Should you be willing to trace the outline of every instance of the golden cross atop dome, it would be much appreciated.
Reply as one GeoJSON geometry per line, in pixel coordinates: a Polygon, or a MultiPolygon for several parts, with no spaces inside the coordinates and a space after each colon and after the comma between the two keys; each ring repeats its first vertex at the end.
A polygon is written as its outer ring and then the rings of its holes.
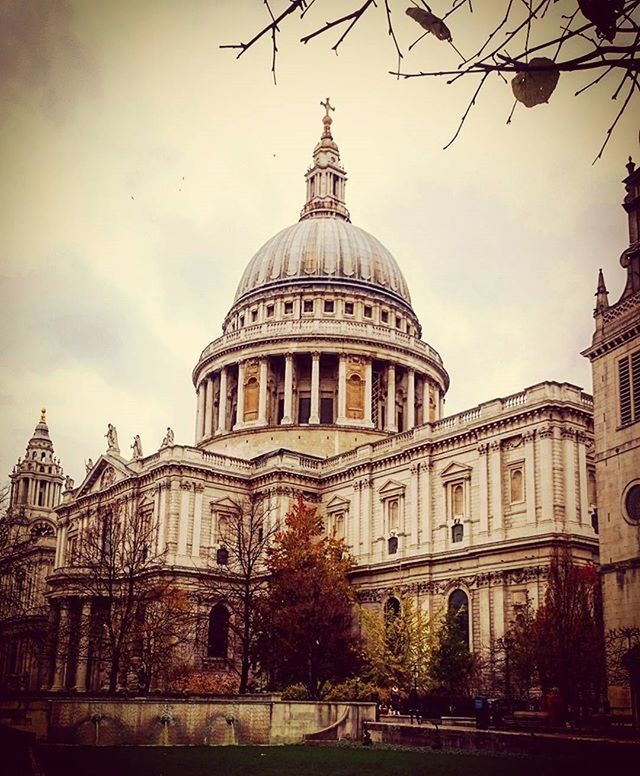
{"type": "Polygon", "coordinates": [[[325,101],[324,102],[320,101],[320,105],[325,108],[326,113],[326,117],[330,117],[329,111],[335,111],[334,107],[330,105],[330,98],[327,97],[325,101]]]}

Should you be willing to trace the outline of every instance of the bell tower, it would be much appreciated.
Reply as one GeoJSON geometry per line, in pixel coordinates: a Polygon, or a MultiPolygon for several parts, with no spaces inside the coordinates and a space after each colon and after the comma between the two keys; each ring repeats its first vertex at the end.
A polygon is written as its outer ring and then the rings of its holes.
{"type": "MultiPolygon", "coordinates": [[[[603,274],[599,273],[594,314],[595,328],[591,346],[582,353],[591,360],[594,398],[594,428],[598,521],[600,529],[600,555],[605,631],[609,635],[629,630],[640,633],[640,171],[629,157],[623,205],[628,217],[629,244],[620,257],[620,263],[626,274],[626,283],[618,301],[610,305],[603,274]]],[[[609,699],[613,712],[634,713],[636,724],[640,723],[640,685],[630,692],[629,687],[609,683],[609,699]]],[[[640,671],[640,639],[635,651],[629,650],[628,660],[635,661],[635,672],[640,671]]]]}

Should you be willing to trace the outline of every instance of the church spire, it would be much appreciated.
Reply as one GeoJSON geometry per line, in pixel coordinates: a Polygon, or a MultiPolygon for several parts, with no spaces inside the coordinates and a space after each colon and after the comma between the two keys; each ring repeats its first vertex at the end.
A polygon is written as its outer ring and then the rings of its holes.
{"type": "Polygon", "coordinates": [[[602,269],[600,267],[598,277],[598,281],[596,293],[596,306],[594,312],[597,315],[602,313],[609,306],[608,299],[608,292],[606,287],[602,269]]]}
{"type": "Polygon", "coordinates": [[[336,217],[350,222],[350,216],[345,204],[345,186],[347,177],[340,161],[339,149],[333,138],[331,131],[332,120],[330,112],[335,110],[328,98],[319,104],[325,109],[322,137],[313,152],[313,163],[306,173],[307,189],[307,195],[306,202],[301,212],[300,220],[315,217],[336,217]]]}

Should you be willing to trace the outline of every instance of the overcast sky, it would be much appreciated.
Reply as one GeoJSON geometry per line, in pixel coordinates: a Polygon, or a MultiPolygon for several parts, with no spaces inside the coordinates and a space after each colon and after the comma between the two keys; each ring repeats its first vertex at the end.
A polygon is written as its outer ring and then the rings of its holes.
{"type": "MultiPolygon", "coordinates": [[[[201,350],[218,335],[245,265],[268,237],[297,220],[304,198],[304,174],[321,131],[320,100],[329,95],[335,108],[333,130],[349,178],[346,201],[355,224],[373,233],[395,256],[407,280],[426,341],[439,351],[452,380],[445,411],[449,414],[546,379],[572,382],[590,390],[590,365],[578,353],[590,343],[597,268],[603,266],[613,302],[624,284],[618,257],[627,244],[626,218],[620,206],[627,155],[638,155],[638,116],[628,111],[600,163],[590,165],[619,104],[610,100],[615,81],[604,81],[602,90],[572,98],[587,79],[563,75],[549,105],[517,110],[511,126],[505,124],[512,102],[510,87],[497,79],[484,90],[458,140],[444,152],[477,82],[463,79],[452,85],[425,79],[398,81],[386,73],[396,67],[381,2],[334,55],[330,50],[337,33],[300,47],[296,39],[328,19],[325,0],[280,35],[277,86],[272,83],[268,38],[238,60],[219,44],[247,40],[265,18],[261,0],[106,0],[102,1],[2,0],[0,7],[1,176],[0,181],[1,301],[0,473],[5,476],[23,451],[43,405],[47,408],[50,432],[67,474],[82,480],[85,459],[104,451],[107,422],[116,424],[123,454],[129,455],[133,434],[141,434],[144,453],[154,452],[170,424],[179,443],[193,443],[195,397],[190,374],[201,350]]],[[[456,66],[455,53],[430,35],[411,52],[405,70],[456,66]]],[[[451,25],[458,48],[470,52],[483,18],[476,13],[474,27],[451,25]]],[[[405,48],[420,31],[397,5],[397,34],[405,48]]],[[[503,2],[488,0],[482,5],[499,17],[503,2]]],[[[351,4],[338,0],[329,4],[339,17],[351,4]]]]}

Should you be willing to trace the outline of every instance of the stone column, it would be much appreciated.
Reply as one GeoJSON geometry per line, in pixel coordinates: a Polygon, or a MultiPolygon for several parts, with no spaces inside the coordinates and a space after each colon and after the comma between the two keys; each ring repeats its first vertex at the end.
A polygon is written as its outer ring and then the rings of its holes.
{"type": "Polygon", "coordinates": [[[196,427],[196,445],[203,438],[204,432],[204,414],[205,392],[204,384],[200,383],[197,390],[197,404],[196,427]]]}
{"type": "Polygon", "coordinates": [[[258,416],[258,423],[261,425],[267,425],[267,411],[268,367],[268,362],[267,358],[260,359],[259,376],[259,393],[258,416]]]}
{"type": "Polygon", "coordinates": [[[348,521],[348,532],[345,532],[347,541],[351,546],[351,552],[354,558],[358,558],[360,551],[360,538],[359,534],[360,528],[360,509],[361,487],[360,482],[356,481],[354,484],[354,499],[352,508],[345,512],[345,517],[348,521]]]}
{"type": "Polygon", "coordinates": [[[320,398],[320,353],[316,351],[312,353],[311,372],[311,395],[309,424],[319,424],[320,420],[319,412],[320,398]]]}
{"type": "Polygon", "coordinates": [[[395,364],[389,363],[387,369],[387,390],[386,413],[386,418],[385,431],[392,432],[397,432],[396,405],[396,381],[395,364]]]}
{"type": "Polygon", "coordinates": [[[177,555],[185,555],[187,548],[188,522],[189,514],[189,508],[191,489],[191,482],[185,481],[180,483],[181,490],[177,544],[177,555]]]}
{"type": "Polygon", "coordinates": [[[564,487],[565,519],[573,522],[577,521],[576,507],[577,509],[576,486],[575,439],[575,431],[572,429],[563,429],[561,434],[563,443],[564,461],[564,487]]]}
{"type": "Polygon", "coordinates": [[[407,416],[406,429],[410,430],[415,427],[415,371],[412,369],[407,369],[407,416]]]}
{"type": "Polygon", "coordinates": [[[580,503],[580,522],[584,525],[590,526],[588,488],[588,474],[586,460],[586,444],[588,440],[587,435],[582,432],[577,436],[578,452],[579,495],[580,503]]]}
{"type": "Polygon", "coordinates": [[[51,687],[51,691],[64,691],[66,667],[69,639],[69,600],[62,600],[60,604],[60,609],[56,642],[54,649],[55,657],[53,682],[51,687]]]}
{"type": "Polygon", "coordinates": [[[220,434],[226,431],[227,396],[227,372],[226,367],[222,367],[220,371],[219,401],[216,433],[220,434]]]}
{"type": "Polygon", "coordinates": [[[244,383],[245,365],[244,361],[238,361],[237,401],[236,422],[233,428],[238,429],[244,427],[244,383]]]}
{"type": "Polygon", "coordinates": [[[553,429],[549,427],[539,431],[537,436],[540,441],[539,448],[540,485],[541,495],[541,520],[554,520],[553,489],[553,429]]]}
{"type": "Polygon", "coordinates": [[[346,355],[340,354],[339,358],[338,379],[338,403],[336,423],[339,424],[345,424],[348,422],[346,416],[346,355]]]}
{"type": "Polygon", "coordinates": [[[88,660],[89,632],[92,604],[90,599],[85,599],[82,604],[79,628],[78,651],[75,686],[73,689],[77,692],[86,692],[88,660]]]}
{"type": "Polygon", "coordinates": [[[534,525],[536,522],[536,504],[535,481],[535,452],[534,441],[535,435],[533,431],[527,431],[523,435],[525,462],[524,469],[524,491],[527,519],[527,524],[534,525]]]}
{"type": "Polygon", "coordinates": [[[479,533],[487,535],[489,528],[488,483],[488,461],[489,445],[485,443],[478,444],[479,464],[478,484],[479,490],[479,533]]]}
{"type": "Polygon", "coordinates": [[[421,548],[425,550],[429,551],[432,543],[432,509],[431,486],[431,473],[432,465],[430,461],[424,461],[421,468],[424,472],[423,480],[424,482],[424,490],[423,501],[424,507],[422,511],[424,518],[424,522],[422,530],[421,543],[421,548]]]}
{"type": "Polygon", "coordinates": [[[285,353],[285,360],[284,394],[284,414],[280,425],[290,425],[293,423],[292,414],[293,390],[293,353],[285,353]]]}
{"type": "Polygon", "coordinates": [[[364,424],[367,426],[372,428],[374,424],[372,416],[372,366],[372,360],[368,359],[365,364],[365,374],[364,415],[364,424]]]}
{"type": "Polygon", "coordinates": [[[201,483],[196,483],[195,486],[194,513],[193,517],[192,540],[192,557],[198,557],[200,554],[200,549],[202,522],[202,508],[204,485],[201,483]]]}
{"type": "Polygon", "coordinates": [[[204,403],[205,407],[204,412],[205,417],[204,419],[203,438],[207,438],[211,436],[211,432],[213,408],[213,382],[211,377],[207,377],[204,382],[205,388],[205,399],[204,403]]]}
{"type": "Polygon", "coordinates": [[[166,546],[166,499],[168,486],[164,483],[160,483],[159,486],[158,509],[158,515],[157,522],[158,526],[157,543],[157,553],[161,555],[164,551],[166,546]]]}
{"type": "Polygon", "coordinates": [[[503,525],[502,492],[501,459],[501,445],[499,441],[490,442],[490,448],[491,452],[490,457],[491,496],[492,508],[492,513],[491,532],[502,531],[503,525]]]}
{"type": "Polygon", "coordinates": [[[417,547],[418,543],[419,517],[419,496],[420,494],[419,483],[421,463],[417,462],[410,466],[411,477],[410,484],[410,501],[409,505],[410,515],[410,533],[411,541],[410,546],[417,547]]]}

